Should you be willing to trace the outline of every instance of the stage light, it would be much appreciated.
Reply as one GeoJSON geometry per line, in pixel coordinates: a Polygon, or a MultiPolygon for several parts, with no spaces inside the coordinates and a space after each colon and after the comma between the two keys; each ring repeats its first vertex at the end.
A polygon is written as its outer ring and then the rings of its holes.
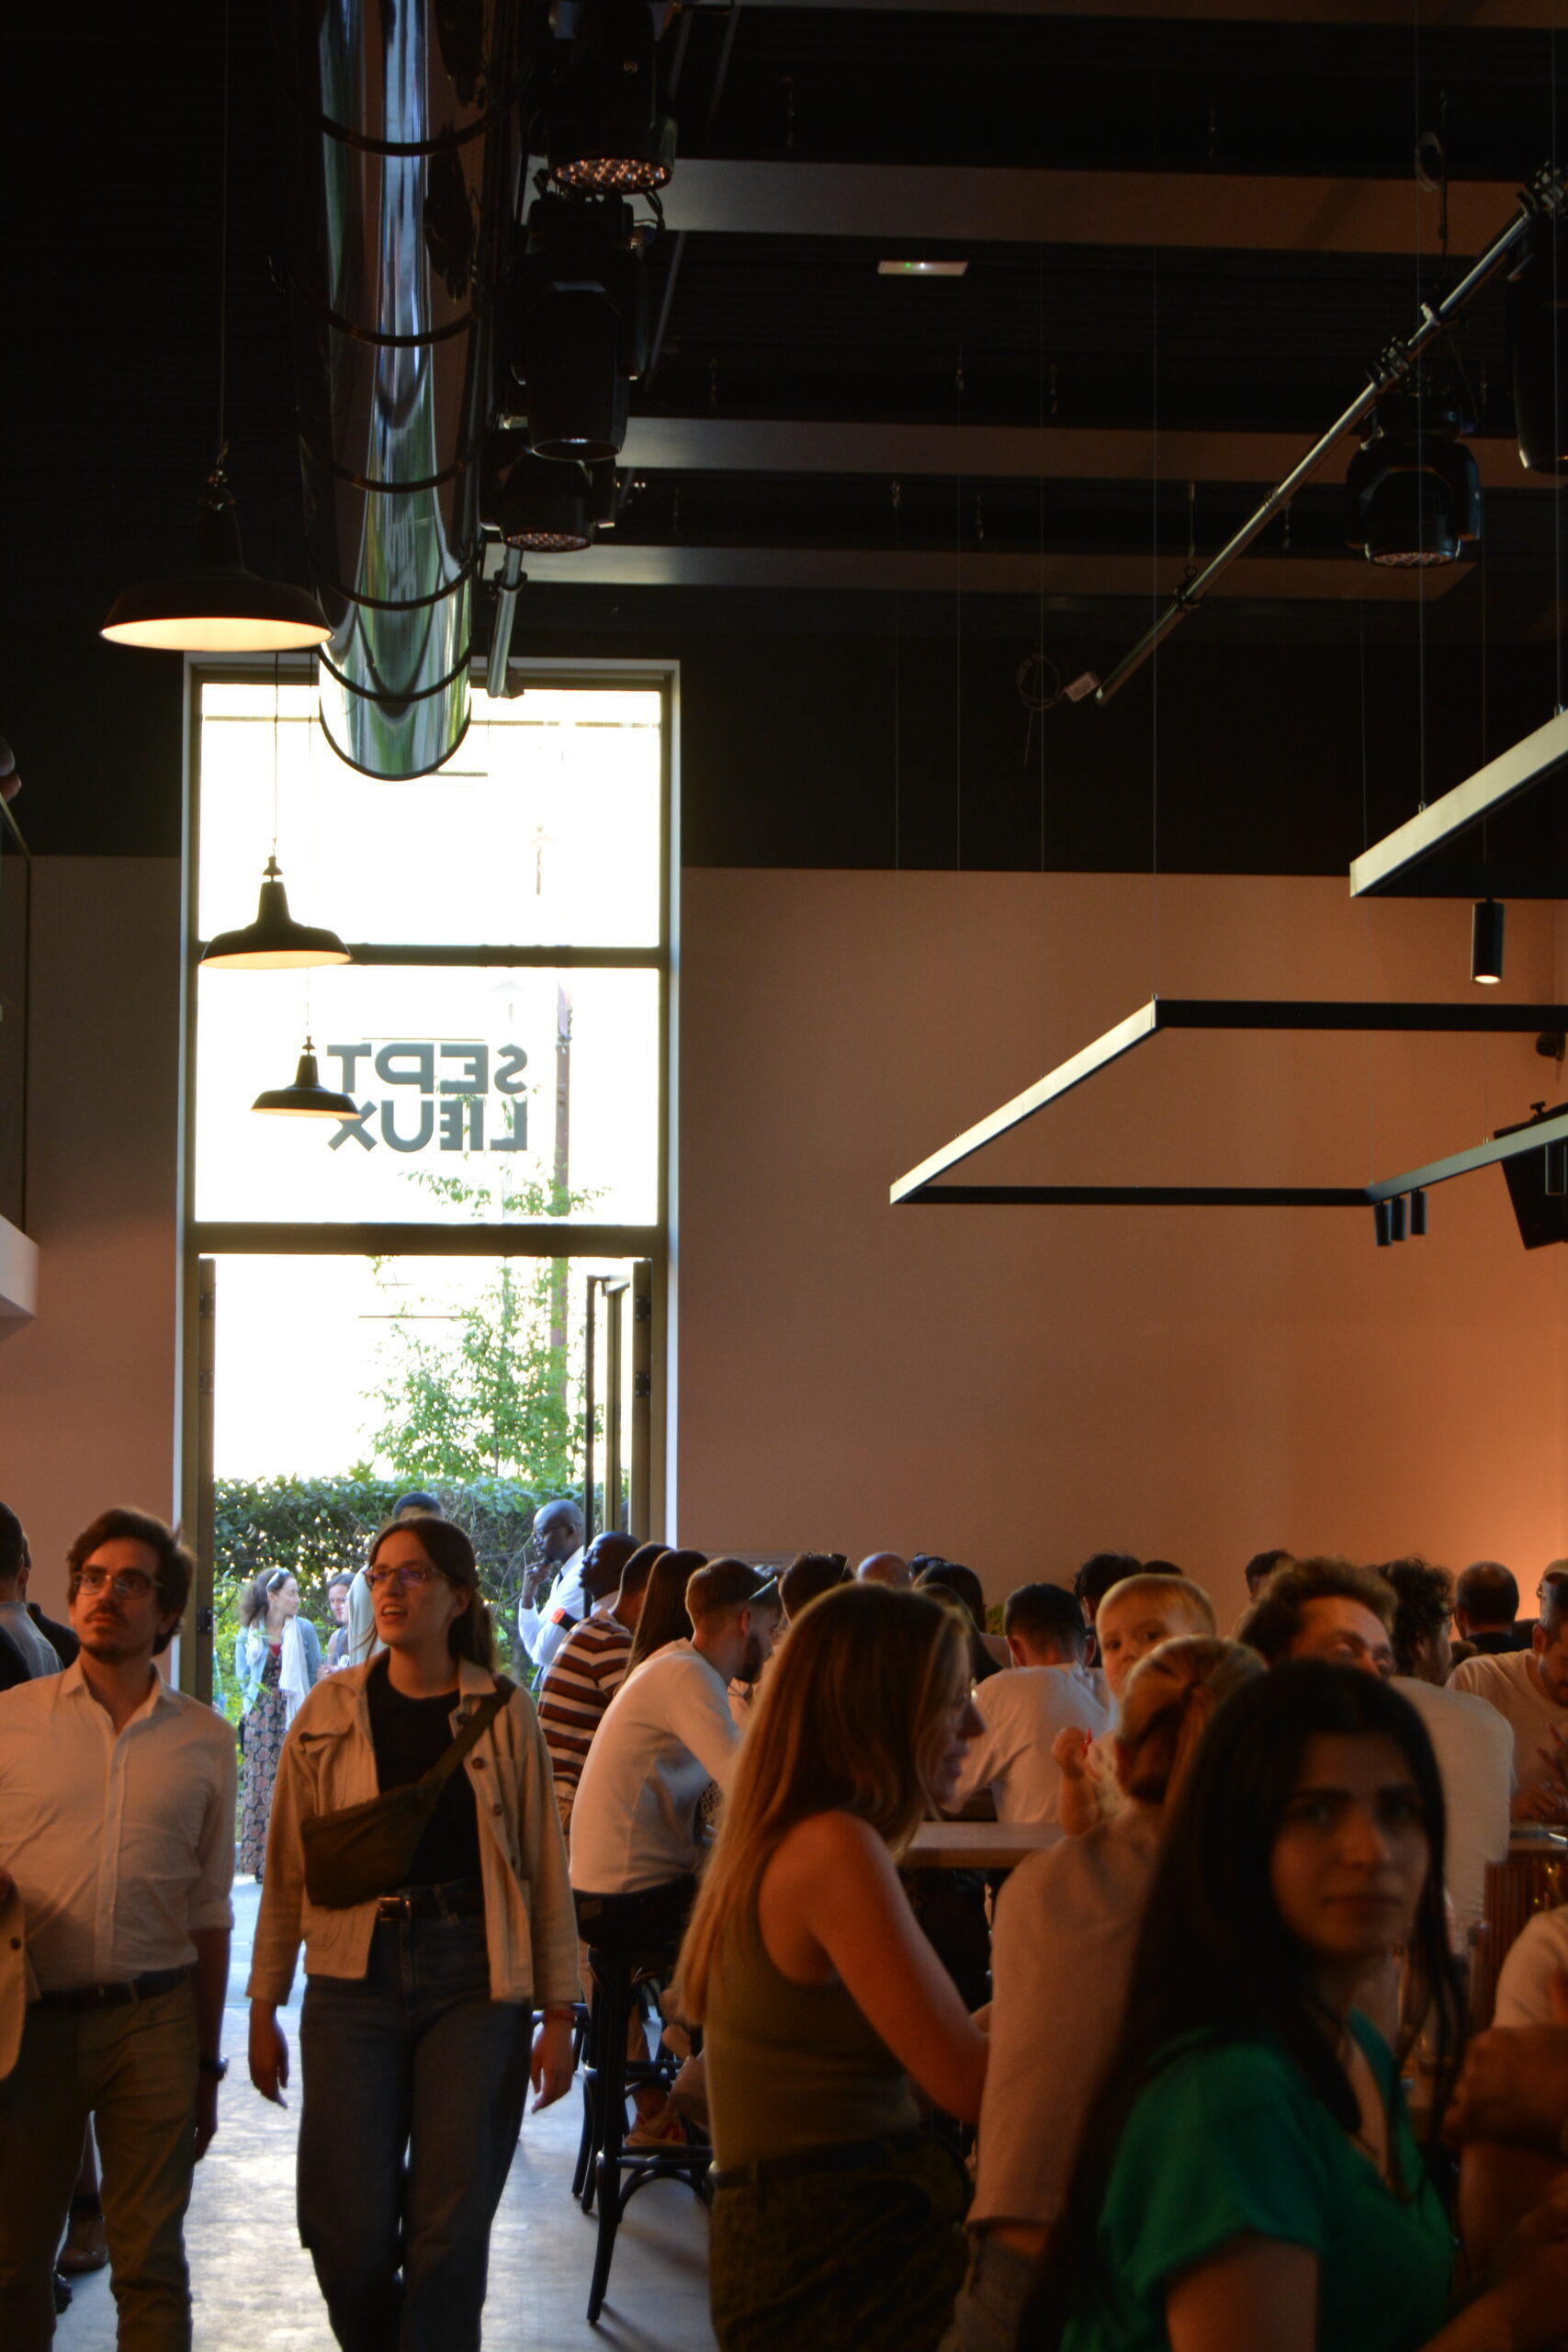
{"type": "Polygon", "coordinates": [[[520,447],[502,475],[497,491],[495,521],[505,544],[531,553],[560,553],[584,550],[592,543],[589,478],[582,465],[544,458],[520,447]]]}
{"type": "Polygon", "coordinates": [[[1345,482],[1347,543],[1361,549],[1369,560],[1385,568],[1416,568],[1456,561],[1463,546],[1478,542],[1481,529],[1480,481],[1473,455],[1456,435],[1455,410],[1428,398],[1424,407],[1410,394],[1390,394],[1378,403],[1369,437],[1348,467],[1345,482]]]}
{"type": "Polygon", "coordinates": [[[1485,985],[1496,985],[1503,978],[1506,906],[1488,898],[1473,904],[1471,970],[1472,981],[1485,985]]]}
{"type": "Polygon", "coordinates": [[[611,196],[544,194],[531,207],[513,323],[513,372],[526,387],[526,439],[538,457],[593,464],[617,456],[626,438],[629,384],[647,365],[648,300],[642,253],[630,206],[611,196]]]}
{"type": "Polygon", "coordinates": [[[658,190],[669,182],[676,156],[677,126],[660,88],[656,51],[665,11],[642,0],[592,0],[581,11],[572,53],[548,109],[547,164],[550,175],[563,188],[629,195],[658,190]]]}

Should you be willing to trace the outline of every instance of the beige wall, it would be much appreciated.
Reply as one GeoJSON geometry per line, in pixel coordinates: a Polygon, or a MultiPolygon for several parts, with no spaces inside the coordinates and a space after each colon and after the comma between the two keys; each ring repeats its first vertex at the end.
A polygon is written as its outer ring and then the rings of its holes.
{"type": "MultiPolygon", "coordinates": [[[[712,1548],[938,1549],[976,1566],[994,1598],[1028,1575],[1062,1576],[1100,1545],[1174,1558],[1208,1584],[1225,1612],[1241,1602],[1241,1563],[1258,1547],[1338,1548],[1374,1560],[1414,1548],[1456,1566],[1483,1553],[1514,1564],[1524,1588],[1565,1544],[1561,1419],[1563,1251],[1523,1251],[1495,1170],[1433,1192],[1427,1238],[1376,1251],[1370,1211],[888,1208],[887,1183],[1150,994],[1478,999],[1468,977],[1468,907],[1416,902],[1355,907],[1337,880],[845,874],[693,871],[683,876],[678,1510],[681,1539],[712,1548]]],[[[1529,1039],[1306,1037],[1157,1038],[972,1170],[1034,1181],[1361,1182],[1459,1148],[1562,1085],[1529,1039]]],[[[1506,997],[1551,1001],[1555,982],[1552,911],[1511,907],[1506,997]]]]}
{"type": "MultiPolygon", "coordinates": [[[[1161,987],[1165,993],[1468,997],[1465,908],[1441,904],[1351,908],[1338,882],[1074,877],[694,871],[683,876],[677,1527],[705,1547],[928,1547],[973,1562],[996,1597],[1026,1573],[1062,1574],[1103,1543],[1177,1558],[1234,1604],[1242,1559],[1262,1544],[1338,1545],[1371,1558],[1415,1546],[1454,1565],[1486,1552],[1513,1564],[1529,1593],[1540,1564],[1568,1548],[1568,1487],[1559,1433],[1568,1353],[1564,1251],[1523,1252],[1495,1170],[1435,1192],[1427,1238],[1376,1253],[1363,1213],[888,1209],[889,1180],[1161,987]]],[[[39,1599],[59,1601],[63,1545],[106,1500],[175,1507],[178,873],[170,862],[53,859],[38,867],[30,1227],[44,1250],[36,1323],[0,1322],[0,1488],[33,1532],[39,1599]]],[[[1096,1180],[1358,1182],[1440,1154],[1568,1087],[1526,1040],[1162,1038],[997,1151],[987,1171],[1096,1180]]],[[[1554,996],[1552,915],[1511,908],[1507,996],[1554,996]]]]}
{"type": "Polygon", "coordinates": [[[35,864],[28,1229],[40,1248],[38,1317],[28,1324],[0,1319],[0,1493],[28,1528],[36,1566],[31,1595],[51,1614],[62,1608],[64,1546],[95,1512],[113,1501],[138,1504],[168,1518],[175,1508],[179,868],[175,860],[52,858],[35,864]]]}

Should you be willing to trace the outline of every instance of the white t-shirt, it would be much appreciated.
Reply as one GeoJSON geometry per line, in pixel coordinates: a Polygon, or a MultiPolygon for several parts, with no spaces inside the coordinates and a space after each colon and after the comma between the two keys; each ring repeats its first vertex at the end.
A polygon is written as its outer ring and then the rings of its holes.
{"type": "Polygon", "coordinates": [[[1485,1866],[1506,1858],[1514,1781],[1513,1733],[1499,1712],[1472,1692],[1398,1676],[1393,1686],[1417,1710],[1430,1736],[1443,1789],[1447,1819],[1446,1889],[1461,1925],[1468,1928],[1483,1917],[1485,1866]]]}
{"type": "Polygon", "coordinates": [[[1051,1754],[1053,1740],[1064,1728],[1077,1728],[1096,1736],[1104,1729],[1108,1717],[1084,1675],[1074,1667],[1047,1666],[1007,1668],[976,1686],[973,1702],[986,1728],[968,1749],[953,1808],[956,1811],[980,1788],[991,1786],[998,1822],[1049,1825],[1057,1821],[1061,1770],[1051,1754]]]}
{"type": "Polygon", "coordinates": [[[993,1983],[989,2058],[979,2120],[976,2184],[969,2222],[1050,2223],[1060,2208],[1079,2130],[1120,2027],[1133,1951],[1154,1870],[1161,1818],[1156,1809],[1132,1802],[1116,1820],[1027,1860],[1010,1874],[998,1899],[992,1951],[993,1983]]]}
{"type": "Polygon", "coordinates": [[[1568,1905],[1539,1914],[1529,1920],[1506,1955],[1499,1975],[1493,2022],[1501,2027],[1557,2023],[1549,1991],[1554,1974],[1568,1970],[1568,1905]]]}
{"type": "Polygon", "coordinates": [[[562,1566],[542,1605],[518,1610],[519,1638],[530,1660],[543,1674],[576,1627],[590,1612],[582,1589],[583,1550],[581,1545],[562,1566]]]}
{"type": "Polygon", "coordinates": [[[629,1894],[668,1882],[695,1871],[702,1851],[697,1812],[709,1781],[725,1782],[741,1737],[731,1714],[726,1682],[688,1639],[660,1649],[623,1683],[605,1712],[584,1762],[572,1815],[570,1876],[574,1890],[601,1894],[629,1894]]]}
{"type": "Polygon", "coordinates": [[[1519,1792],[1532,1787],[1549,1778],[1549,1768],[1540,1750],[1554,1736],[1568,1734],[1568,1712],[1552,1706],[1533,1673],[1533,1654],[1529,1651],[1474,1656],[1455,1667],[1448,1688],[1471,1693],[1490,1702],[1507,1721],[1513,1732],[1515,1783],[1519,1792]]]}

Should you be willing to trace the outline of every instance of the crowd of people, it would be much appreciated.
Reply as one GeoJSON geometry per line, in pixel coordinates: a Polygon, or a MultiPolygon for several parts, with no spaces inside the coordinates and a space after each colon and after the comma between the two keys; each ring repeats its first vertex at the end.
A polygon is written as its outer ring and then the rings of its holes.
{"type": "Polygon", "coordinates": [[[626,2146],[697,2163],[711,2208],[710,2306],[721,2352],[1529,2352],[1568,2341],[1568,1908],[1540,1911],[1506,1954],[1491,2026],[1467,2041],[1467,1969],[1485,1927],[1487,1865],[1568,1826],[1568,1562],[1543,1571],[1529,1623],[1508,1569],[1260,1553],[1246,1568],[1249,1606],[1225,1634],[1202,1581],[1168,1560],[1098,1553],[1069,1579],[1017,1583],[994,1623],[974,1571],[935,1555],[801,1554],[782,1570],[584,1530],[570,1500],[543,1510],[503,1667],[471,1542],[430,1495],[411,1495],[331,1589],[327,1649],[307,1638],[293,1574],[257,1577],[242,1610],[243,1805],[232,1731],[157,1670],[187,1600],[193,1564],[168,1527],[136,1510],[105,1512],[70,1547],[68,1627],[28,1608],[26,1535],[0,1506],[0,2342],[39,2352],[54,2332],[57,2257],[85,2193],[101,2212],[123,2347],[172,2352],[192,2341],[182,2227],[194,2166],[216,2131],[234,1867],[262,1880],[248,1991],[250,2081],[272,2101],[299,2075],[299,2212],[335,2338],[349,2352],[471,2352],[479,2344],[490,2233],[528,2103],[558,2100],[574,2081],[585,1996],[618,1957],[663,1987],[656,2018],[687,2064],[636,2070],[626,2146]],[[1007,1825],[1031,1851],[991,1875],[919,1866],[920,1824],[964,1814],[1007,1825]],[[299,2051],[279,2023],[303,1955],[299,2051]],[[91,2117],[103,2181],[81,2186],[91,2117]]]}

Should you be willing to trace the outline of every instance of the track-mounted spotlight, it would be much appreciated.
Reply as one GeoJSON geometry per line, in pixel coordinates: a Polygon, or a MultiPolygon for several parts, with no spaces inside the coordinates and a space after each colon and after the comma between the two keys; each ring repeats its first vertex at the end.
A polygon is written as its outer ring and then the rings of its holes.
{"type": "Polygon", "coordinates": [[[1416,1188],[1409,1196],[1409,1229],[1412,1237],[1424,1237],[1427,1229],[1427,1193],[1424,1188],[1416,1188]]]}
{"type": "Polygon", "coordinates": [[[1501,903],[1489,899],[1473,903],[1471,970],[1472,981],[1485,985],[1498,984],[1503,978],[1506,907],[1501,903]]]}
{"type": "Polygon", "coordinates": [[[1379,1200],[1373,1203],[1375,1244],[1379,1248],[1389,1247],[1393,1239],[1391,1205],[1387,1200],[1379,1200]]]}
{"type": "Polygon", "coordinates": [[[1409,394],[1388,394],[1377,404],[1369,437],[1348,469],[1345,486],[1347,541],[1380,567],[1404,568],[1442,565],[1458,560],[1462,546],[1479,541],[1481,527],[1480,481],[1474,457],[1456,435],[1457,416],[1453,408],[1428,398],[1424,404],[1409,394]]]}
{"type": "Polygon", "coordinates": [[[1390,1214],[1390,1236],[1392,1243],[1403,1243],[1406,1237],[1406,1202],[1404,1195],[1395,1195],[1388,1204],[1390,1214]]]}
{"type": "Polygon", "coordinates": [[[612,196],[545,194],[536,198],[528,215],[527,240],[513,320],[512,367],[526,386],[527,444],[540,457],[593,463],[616,457],[626,438],[629,384],[646,367],[649,334],[645,264],[629,205],[612,196]]]}
{"type": "Polygon", "coordinates": [[[573,51],[548,111],[547,160],[551,176],[561,187],[630,195],[656,190],[669,183],[675,157],[677,127],[660,87],[655,51],[668,9],[647,0],[586,0],[580,10],[573,51]]]}
{"type": "Polygon", "coordinates": [[[529,553],[560,553],[583,550],[592,544],[592,527],[590,514],[590,484],[587,471],[581,464],[564,463],[536,456],[520,446],[497,486],[494,519],[505,544],[529,553]]]}
{"type": "Polygon", "coordinates": [[[1523,258],[1511,277],[1507,294],[1506,335],[1516,412],[1516,428],[1521,464],[1529,470],[1553,475],[1568,471],[1568,231],[1558,219],[1539,213],[1532,217],[1523,243],[1523,258]]]}

